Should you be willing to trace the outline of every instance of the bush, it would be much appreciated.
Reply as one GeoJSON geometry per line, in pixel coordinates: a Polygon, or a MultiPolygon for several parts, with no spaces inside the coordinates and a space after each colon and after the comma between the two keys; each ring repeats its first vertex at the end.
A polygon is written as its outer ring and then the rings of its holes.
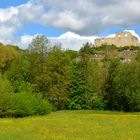
{"type": "Polygon", "coordinates": [[[14,113],[12,109],[11,108],[12,106],[13,94],[9,93],[0,93],[0,117],[9,117],[13,116],[13,112],[14,113]]]}
{"type": "Polygon", "coordinates": [[[92,105],[92,109],[99,110],[105,110],[107,106],[107,101],[105,101],[105,100],[101,98],[97,98],[93,103],[92,105]]]}
{"type": "Polygon", "coordinates": [[[12,86],[15,93],[25,92],[28,93],[32,93],[32,87],[31,83],[23,81],[19,81],[17,80],[13,82],[12,81],[12,86]]]}
{"type": "Polygon", "coordinates": [[[34,115],[43,115],[48,114],[51,110],[52,106],[51,105],[47,100],[42,98],[42,95],[38,93],[39,94],[26,93],[22,92],[24,93],[12,93],[0,94],[0,117],[12,117],[10,116],[17,117],[22,117],[34,115]]]}
{"type": "Polygon", "coordinates": [[[22,92],[24,93],[18,93],[15,97],[13,101],[13,109],[15,113],[15,116],[18,117],[22,117],[32,115],[44,115],[49,113],[51,109],[51,106],[47,100],[43,99],[41,94],[37,93],[39,94],[33,94],[29,93],[29,94],[22,92]]]}
{"type": "Polygon", "coordinates": [[[0,74],[0,94],[3,93],[8,93],[13,92],[13,89],[10,82],[6,79],[4,79],[0,74]]]}
{"type": "Polygon", "coordinates": [[[70,101],[67,106],[67,109],[74,110],[80,110],[81,109],[81,105],[78,103],[74,101],[70,101]]]}

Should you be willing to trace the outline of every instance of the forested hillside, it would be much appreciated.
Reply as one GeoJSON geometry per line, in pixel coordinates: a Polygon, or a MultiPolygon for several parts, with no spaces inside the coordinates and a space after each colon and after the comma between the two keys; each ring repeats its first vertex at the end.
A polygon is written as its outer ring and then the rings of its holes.
{"type": "Polygon", "coordinates": [[[31,115],[41,115],[49,113],[51,110],[74,109],[78,110],[81,109],[109,110],[132,111],[140,111],[140,51],[139,47],[125,47],[117,49],[115,46],[102,46],[98,48],[94,48],[91,44],[87,43],[78,51],[66,50],[61,49],[61,46],[57,45],[53,46],[45,36],[39,35],[32,41],[27,50],[22,50],[15,46],[9,45],[6,46],[2,44],[0,46],[0,116],[3,117],[8,116],[21,117],[31,115]],[[132,53],[131,61],[121,61],[127,58],[127,55],[123,56],[127,52],[132,53]]]}

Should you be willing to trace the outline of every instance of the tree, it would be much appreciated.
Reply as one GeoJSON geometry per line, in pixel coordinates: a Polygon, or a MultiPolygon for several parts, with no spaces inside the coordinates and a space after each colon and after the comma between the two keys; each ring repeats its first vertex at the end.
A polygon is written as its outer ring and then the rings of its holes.
{"type": "Polygon", "coordinates": [[[19,50],[18,50],[14,47],[11,45],[6,46],[1,44],[0,45],[0,72],[3,74],[9,67],[12,61],[19,56],[20,53],[19,50]]]}
{"type": "Polygon", "coordinates": [[[106,96],[105,96],[108,101],[108,109],[116,110],[129,111],[139,111],[140,109],[140,71],[139,73],[140,66],[139,64],[135,62],[129,63],[118,63],[117,61],[113,61],[110,66],[109,68],[109,72],[108,77],[106,84],[106,96]]]}
{"type": "Polygon", "coordinates": [[[46,59],[46,64],[44,68],[42,73],[36,78],[36,91],[42,92],[47,99],[52,103],[54,104],[57,109],[64,109],[66,104],[68,100],[68,92],[70,84],[71,76],[70,60],[69,56],[65,55],[65,54],[61,49],[59,46],[54,46],[50,52],[48,54],[47,61],[46,59]]]}
{"type": "Polygon", "coordinates": [[[35,53],[42,55],[42,56],[47,55],[47,54],[49,51],[51,45],[49,41],[46,36],[42,35],[39,35],[37,36],[32,40],[31,45],[30,43],[28,48],[30,52],[35,53]]]}
{"type": "Polygon", "coordinates": [[[88,91],[85,97],[87,106],[90,109],[101,109],[101,110],[106,108],[106,101],[104,101],[102,94],[103,88],[105,81],[105,75],[104,70],[102,66],[97,60],[93,60],[91,59],[89,64],[88,67],[87,82],[86,84],[88,91]]]}
{"type": "Polygon", "coordinates": [[[30,69],[31,61],[30,63],[31,58],[29,54],[25,52],[23,54],[12,62],[10,67],[5,73],[6,76],[8,80],[10,80],[11,83],[13,87],[14,91],[15,92],[19,92],[25,90],[29,90],[27,89],[31,88],[32,76],[30,69]]]}
{"type": "Polygon", "coordinates": [[[83,44],[83,47],[81,49],[80,48],[79,55],[83,55],[88,54],[88,55],[93,54],[94,47],[93,49],[92,45],[93,44],[91,44],[87,42],[88,43],[83,44]]]}
{"type": "Polygon", "coordinates": [[[83,97],[83,91],[82,86],[83,84],[82,77],[81,77],[79,69],[78,64],[74,59],[71,63],[72,73],[72,78],[71,76],[72,80],[70,85],[70,89],[68,95],[69,98],[67,106],[68,109],[82,109],[83,101],[82,103],[83,97]]]}
{"type": "Polygon", "coordinates": [[[92,60],[92,55],[90,51],[90,47],[88,43],[83,46],[83,47],[80,51],[79,56],[79,60],[75,61],[73,61],[72,66],[72,81],[70,90],[69,95],[69,101],[68,108],[71,109],[93,109],[93,108],[103,109],[104,107],[101,97],[101,92],[104,80],[102,69],[98,62],[94,60],[92,60]],[[98,100],[98,104],[97,102],[98,100]]]}
{"type": "Polygon", "coordinates": [[[49,74],[50,80],[49,88],[47,93],[45,94],[49,97],[50,101],[52,101],[58,109],[64,109],[66,104],[68,100],[68,93],[71,80],[71,73],[70,60],[69,56],[65,55],[63,51],[62,51],[60,47],[54,46],[48,57],[47,65],[49,69],[48,70],[47,72],[52,74],[49,74]]]}
{"type": "Polygon", "coordinates": [[[38,79],[40,79],[46,68],[47,57],[50,50],[50,46],[51,46],[49,41],[46,37],[42,35],[40,35],[36,36],[32,41],[30,45],[29,43],[29,47],[28,49],[30,53],[31,58],[31,62],[30,69],[32,76],[31,75],[32,79],[32,82],[34,90],[38,89],[36,87],[38,83],[38,79]]]}
{"type": "Polygon", "coordinates": [[[114,96],[115,92],[113,86],[114,86],[113,83],[114,77],[116,76],[116,72],[117,68],[120,63],[118,59],[113,59],[109,61],[109,66],[107,65],[106,67],[108,71],[107,70],[107,75],[105,83],[105,89],[104,93],[105,91],[104,95],[105,93],[105,98],[108,102],[108,108],[111,109],[113,108],[113,102],[115,102],[115,96],[114,98],[115,94],[114,96]]]}
{"type": "Polygon", "coordinates": [[[81,97],[82,101],[81,99],[82,104],[82,108],[86,109],[88,105],[87,105],[86,101],[87,102],[86,98],[88,98],[85,96],[89,95],[88,82],[88,67],[90,63],[91,54],[90,51],[90,47],[91,47],[89,43],[86,43],[83,47],[82,49],[81,47],[80,54],[80,59],[78,63],[78,67],[81,79],[81,85],[80,89],[81,87],[82,99],[81,97]]]}
{"type": "Polygon", "coordinates": [[[140,49],[137,51],[136,58],[135,58],[137,62],[140,62],[140,49]]]}

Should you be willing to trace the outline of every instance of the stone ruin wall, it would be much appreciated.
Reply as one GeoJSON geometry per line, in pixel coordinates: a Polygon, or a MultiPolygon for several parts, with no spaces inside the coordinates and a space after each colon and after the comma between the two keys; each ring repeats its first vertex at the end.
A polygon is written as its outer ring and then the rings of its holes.
{"type": "Polygon", "coordinates": [[[119,32],[117,33],[116,33],[115,37],[105,38],[101,38],[95,39],[95,46],[100,46],[104,44],[107,45],[113,45],[111,44],[118,46],[116,47],[131,46],[137,46],[139,45],[139,41],[138,38],[133,35],[129,32],[119,32]]]}

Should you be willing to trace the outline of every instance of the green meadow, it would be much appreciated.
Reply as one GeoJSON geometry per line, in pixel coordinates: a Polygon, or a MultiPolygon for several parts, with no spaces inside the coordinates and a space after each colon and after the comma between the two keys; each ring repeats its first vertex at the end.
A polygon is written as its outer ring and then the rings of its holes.
{"type": "Polygon", "coordinates": [[[127,113],[119,112],[103,111],[99,111],[82,110],[78,111],[62,111],[52,112],[51,114],[44,116],[37,116],[21,118],[1,118],[0,121],[0,140],[140,140],[140,113],[127,113]]]}

